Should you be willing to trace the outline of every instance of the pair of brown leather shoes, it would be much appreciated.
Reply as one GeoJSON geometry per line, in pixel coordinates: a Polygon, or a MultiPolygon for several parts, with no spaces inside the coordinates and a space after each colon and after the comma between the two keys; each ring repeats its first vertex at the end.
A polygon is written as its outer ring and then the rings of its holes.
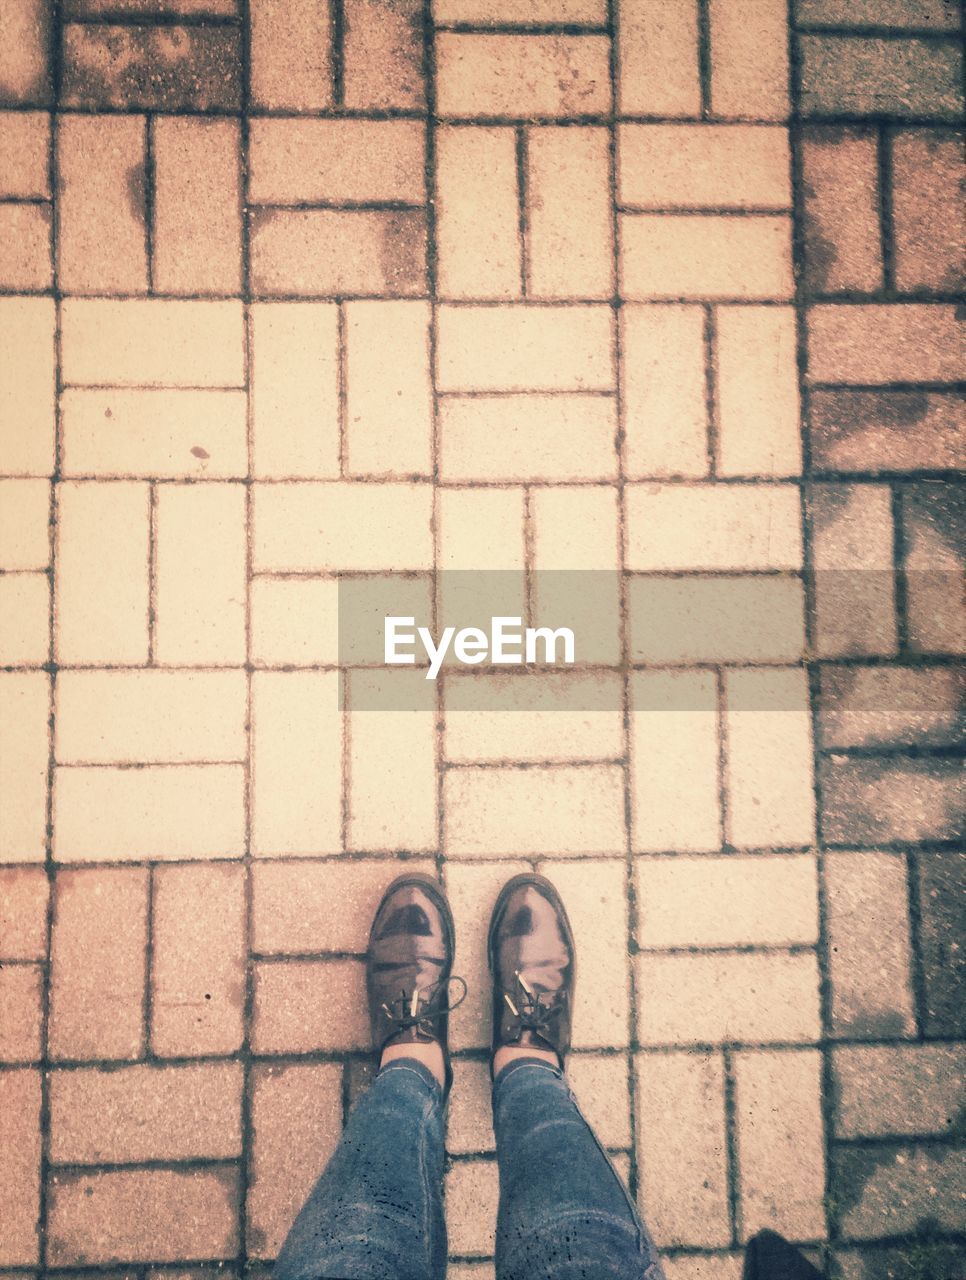
{"type": "MultiPolygon", "coordinates": [[[[367,956],[367,986],[373,1043],[379,1055],[388,1045],[438,1042],[447,1065],[447,1088],[451,1076],[448,1058],[448,1015],[465,996],[465,983],[452,975],[455,935],[452,914],[441,886],[428,875],[413,873],[396,878],[384,894],[371,928],[367,956]],[[454,982],[463,988],[456,1001],[450,999],[454,982]]],[[[575,973],[575,949],[572,931],[561,899],[549,880],[528,872],[514,877],[502,889],[492,912],[487,950],[493,982],[493,1052],[504,1046],[526,1046],[555,1052],[562,1067],[570,1045],[575,973]]]]}

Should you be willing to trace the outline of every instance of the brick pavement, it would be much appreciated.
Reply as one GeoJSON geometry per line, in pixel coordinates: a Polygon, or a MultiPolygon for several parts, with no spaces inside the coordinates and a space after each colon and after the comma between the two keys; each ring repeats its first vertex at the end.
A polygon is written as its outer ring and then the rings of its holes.
{"type": "MultiPolygon", "coordinates": [[[[962,680],[963,413],[960,18],[945,0],[796,0],[735,0],[532,0],[394,0],[0,0],[0,1275],[70,1272],[154,1280],[263,1274],[369,1074],[357,998],[367,923],[382,887],[403,864],[436,869],[451,894],[470,997],[452,1029],[457,1055],[446,1184],[453,1280],[491,1277],[496,1169],[486,1098],[483,927],[501,882],[529,865],[555,878],[571,908],[582,956],[573,1082],[661,1243],[671,1280],[738,1280],[741,1242],[766,1225],[804,1244],[842,1280],[955,1280],[966,1268],[962,1164],[962,680]],[[337,575],[399,575],[406,599],[429,612],[436,573],[493,568],[525,600],[538,570],[590,570],[605,579],[593,662],[548,701],[476,705],[465,681],[443,675],[432,700],[406,714],[359,710],[388,677],[339,667],[337,575]]],[[[420,674],[389,672],[405,693],[420,674]]]]}

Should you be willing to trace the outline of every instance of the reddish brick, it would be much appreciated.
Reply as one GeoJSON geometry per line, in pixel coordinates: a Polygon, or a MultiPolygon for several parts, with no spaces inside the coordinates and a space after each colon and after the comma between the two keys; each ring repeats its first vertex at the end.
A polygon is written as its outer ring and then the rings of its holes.
{"type": "Polygon", "coordinates": [[[255,0],[251,5],[251,92],[253,101],[260,107],[275,109],[312,110],[330,106],[332,99],[331,70],[331,21],[329,0],[255,0]]]}
{"type": "Polygon", "coordinates": [[[961,114],[963,105],[961,52],[954,43],[913,39],[899,40],[831,35],[800,37],[801,108],[804,115],[883,115],[957,120],[961,114]]]}
{"type": "Polygon", "coordinates": [[[958,25],[955,7],[944,0],[796,0],[796,15],[799,25],[824,25],[860,28],[865,26],[922,29],[955,30],[958,25]]]}
{"type": "Polygon", "coordinates": [[[966,469],[966,404],[957,392],[903,391],[814,390],[809,399],[809,425],[812,463],[817,469],[846,472],[905,472],[921,470],[966,469]]]}
{"type": "Polygon", "coordinates": [[[368,1048],[369,1030],[363,994],[364,966],[359,960],[300,961],[259,962],[255,967],[254,1012],[252,1047],[256,1053],[293,1053],[368,1048]]]}
{"type": "Polygon", "coordinates": [[[0,13],[4,35],[0,47],[0,103],[43,105],[50,101],[52,88],[49,67],[49,49],[52,12],[45,0],[4,0],[0,13]]]}
{"type": "Polygon", "coordinates": [[[30,1063],[40,1060],[42,1050],[42,1008],[43,974],[40,966],[32,964],[0,965],[0,1062],[30,1063]]]}
{"type": "Polygon", "coordinates": [[[761,120],[783,120],[789,114],[789,91],[788,10],[785,0],[710,0],[710,32],[712,55],[711,78],[711,107],[714,114],[761,120]]]}
{"type": "Polygon", "coordinates": [[[561,118],[605,114],[610,107],[609,41],[603,36],[453,34],[443,33],[436,38],[438,107],[441,115],[463,117],[505,117],[528,119],[537,116],[561,118]]]}
{"type": "Polygon", "coordinates": [[[931,482],[907,486],[901,493],[901,519],[905,556],[904,561],[910,643],[916,650],[962,653],[966,650],[966,612],[962,594],[963,548],[966,544],[966,504],[963,486],[931,482]]]}
{"type": "Polygon", "coordinates": [[[964,904],[966,900],[966,869],[961,853],[926,852],[918,856],[918,901],[920,921],[920,946],[926,990],[924,1017],[926,1034],[963,1037],[966,1032],[966,967],[961,940],[964,935],[964,904]]]}
{"type": "Polygon", "coordinates": [[[906,304],[890,305],[817,305],[808,310],[809,350],[808,378],[813,382],[841,382],[871,385],[890,382],[955,381],[963,376],[963,344],[960,324],[954,307],[940,304],[906,304]]]}
{"type": "Polygon", "coordinates": [[[39,1260],[38,1220],[40,1207],[40,1186],[39,1169],[41,1154],[41,1081],[39,1072],[28,1070],[0,1071],[0,1159],[4,1173],[4,1211],[0,1218],[0,1265],[10,1267],[35,1265],[39,1260]]]}
{"type": "Polygon", "coordinates": [[[44,959],[46,952],[48,882],[45,870],[39,867],[7,867],[0,870],[0,960],[17,960],[44,959]]]}
{"type": "Polygon", "coordinates": [[[49,170],[50,114],[43,112],[9,111],[0,113],[0,195],[6,199],[50,198],[49,170]]]}
{"type": "Polygon", "coordinates": [[[49,1033],[49,1054],[56,1059],[137,1058],[143,1049],[143,1011],[147,934],[148,871],[144,868],[108,868],[59,870],[55,884],[54,920],[51,947],[51,994],[49,1033]]]}
{"type": "Polygon", "coordinates": [[[245,870],[239,865],[182,865],[157,868],[154,883],[151,1048],[163,1056],[232,1053],[242,1044],[245,989],[245,870]]]}
{"type": "Polygon", "coordinates": [[[966,278],[966,212],[962,199],[964,175],[963,153],[964,137],[962,132],[949,133],[932,130],[913,130],[896,133],[892,143],[892,165],[893,179],[892,208],[896,261],[896,285],[901,290],[925,289],[940,292],[962,292],[966,278]]]}
{"type": "Polygon", "coordinates": [[[0,204],[0,287],[22,291],[40,291],[50,287],[52,280],[51,245],[51,214],[49,204],[0,204]]]}
{"type": "Polygon", "coordinates": [[[232,16],[237,13],[238,0],[66,0],[63,11],[69,16],[96,16],[102,14],[151,15],[197,15],[232,16]]]}
{"type": "Polygon", "coordinates": [[[7,862],[43,861],[46,844],[46,808],[49,741],[50,678],[41,672],[0,672],[0,723],[5,727],[0,737],[0,792],[3,796],[3,807],[0,811],[0,860],[7,862]]]}
{"type": "Polygon", "coordinates": [[[423,6],[420,0],[395,0],[391,5],[382,0],[344,0],[344,45],[343,58],[344,104],[348,109],[359,110],[419,109],[425,106],[425,89],[423,79],[423,6]]]}
{"type": "Polygon", "coordinates": [[[877,141],[872,131],[834,126],[812,126],[804,132],[802,147],[802,177],[805,200],[805,228],[806,284],[814,293],[833,293],[839,291],[873,291],[882,286],[882,267],[877,178],[877,141]]]}
{"type": "Polygon", "coordinates": [[[966,779],[958,760],[853,759],[832,756],[822,768],[823,831],[829,842],[864,845],[891,842],[913,843],[960,838],[966,833],[966,779]]]}

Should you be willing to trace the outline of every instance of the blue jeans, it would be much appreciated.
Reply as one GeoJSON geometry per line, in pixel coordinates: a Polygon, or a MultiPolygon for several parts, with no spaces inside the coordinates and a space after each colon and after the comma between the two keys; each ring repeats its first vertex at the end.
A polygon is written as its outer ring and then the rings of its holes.
{"type": "MultiPolygon", "coordinates": [[[[370,1090],[353,1110],[339,1146],[294,1223],[274,1268],[274,1280],[444,1280],[448,1260],[441,1187],[444,1162],[444,1111],[442,1091],[431,1073],[415,1059],[397,1059],[381,1070],[370,1090]]],[[[497,1280],[664,1280],[654,1246],[616,1172],[579,1110],[562,1073],[543,1060],[519,1058],[497,1076],[492,1093],[500,1179],[496,1260],[497,1280]]]]}

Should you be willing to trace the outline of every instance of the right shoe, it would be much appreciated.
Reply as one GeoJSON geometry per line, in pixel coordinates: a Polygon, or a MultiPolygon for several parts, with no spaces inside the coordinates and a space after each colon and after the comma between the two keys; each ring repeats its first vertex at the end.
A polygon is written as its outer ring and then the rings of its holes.
{"type": "Polygon", "coordinates": [[[493,1053],[505,1046],[529,1047],[555,1052],[562,1069],[570,1047],[575,979],[575,945],[572,931],[562,900],[551,882],[533,872],[514,876],[502,889],[493,910],[488,939],[488,954],[493,983],[493,1053]]]}

